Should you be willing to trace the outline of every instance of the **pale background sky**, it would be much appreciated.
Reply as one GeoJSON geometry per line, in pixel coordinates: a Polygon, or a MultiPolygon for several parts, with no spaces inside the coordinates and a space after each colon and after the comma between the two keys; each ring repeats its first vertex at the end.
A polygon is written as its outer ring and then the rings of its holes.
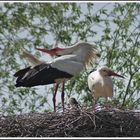
{"type": "MultiPolygon", "coordinates": [[[[53,94],[47,94],[50,93],[50,87],[52,87],[55,85],[48,85],[46,86],[39,86],[35,87],[38,94],[44,96],[42,97],[46,97],[48,100],[50,107],[53,107],[53,103],[52,100],[53,94]]],[[[108,13],[109,12],[113,9],[114,5],[114,3],[110,2],[97,2],[95,3],[94,1],[94,7],[93,12],[96,13],[99,9],[103,8],[103,7],[107,9],[108,13]]],[[[100,26],[94,26],[92,27],[97,33],[94,38],[89,38],[89,40],[87,41],[94,42],[98,42],[101,37],[103,33],[102,30],[104,29],[104,25],[101,23],[100,22],[100,26]]],[[[47,35],[45,39],[46,39],[46,42],[50,44],[54,44],[55,42],[55,40],[52,34],[48,35],[47,35]]],[[[48,61],[47,62],[52,60],[52,58],[50,56],[43,53],[41,53],[42,57],[40,59],[44,61],[48,61]]],[[[58,102],[61,102],[61,89],[60,87],[56,97],[56,104],[57,106],[58,102]]],[[[79,4],[82,6],[82,10],[85,14],[87,11],[87,10],[84,3],[81,2],[79,4]]],[[[111,29],[112,31],[115,30],[116,26],[113,24],[111,24],[111,29]]],[[[98,66],[105,65],[105,62],[101,61],[98,66]]],[[[121,79],[126,83],[128,82],[127,77],[126,79],[121,79]]],[[[66,94],[65,93],[65,98],[68,98],[66,94]]],[[[77,97],[76,93],[74,97],[76,97],[77,99],[77,97]]],[[[63,45],[59,43],[60,47],[61,46],[63,45]]],[[[46,105],[46,109],[47,107],[49,105],[46,105]]],[[[121,3],[124,4],[124,2],[121,3]]],[[[37,101],[38,103],[40,102],[38,101],[37,101]]],[[[33,53],[35,53],[34,51],[33,53]]],[[[114,94],[115,96],[115,93],[114,94]]]]}
{"type": "MultiPolygon", "coordinates": [[[[53,107],[53,103],[52,100],[53,94],[48,94],[50,91],[49,87],[53,87],[53,85],[48,85],[44,86],[36,86],[35,88],[38,94],[38,95],[42,95],[43,97],[47,98],[51,107],[53,107]]],[[[113,9],[114,5],[114,2],[94,2],[94,7],[93,12],[96,13],[99,9],[103,8],[103,7],[107,9],[108,13],[109,12],[113,9]]],[[[100,24],[100,26],[94,26],[92,27],[97,33],[94,38],[89,38],[89,41],[92,42],[98,42],[102,35],[102,30],[104,29],[104,25],[100,24]]],[[[52,34],[48,35],[46,35],[45,40],[48,44],[54,44],[56,40],[54,38],[52,34]]],[[[52,60],[52,58],[48,55],[41,53],[42,57],[40,59],[44,61],[48,61],[47,62],[52,60]]],[[[87,11],[87,10],[84,3],[82,2],[77,2],[82,6],[82,10],[85,14],[87,11]]],[[[58,92],[56,99],[57,99],[57,103],[56,104],[61,101],[61,89],[60,87],[60,92],[58,92]]],[[[22,31],[19,35],[18,34],[19,38],[23,38],[27,35],[26,32],[22,31]]],[[[115,25],[113,24],[112,23],[111,28],[112,31],[115,30],[115,25]]],[[[106,63],[102,61],[102,62],[99,63],[99,65],[103,65],[106,63]]],[[[36,51],[35,50],[31,53],[34,55],[36,51]]],[[[39,100],[36,99],[36,101],[39,105],[39,100]]],[[[125,79],[124,82],[127,82],[127,79],[125,79]]],[[[67,98],[67,96],[65,93],[65,98],[67,98]]],[[[0,3],[0,6],[2,6],[2,3],[0,3]]],[[[39,46],[40,48],[42,47],[43,49],[43,46],[39,46]]],[[[23,68],[22,64],[21,67],[22,68],[23,68]]],[[[124,3],[125,2],[121,3],[124,4],[124,3]]],[[[60,44],[59,44],[60,46],[62,45],[60,44]]],[[[25,48],[28,49],[28,47],[25,48]]],[[[10,74],[13,75],[13,73],[10,74]]],[[[140,15],[139,18],[140,20],[140,15]]],[[[47,104],[46,107],[47,109],[47,104]]],[[[76,95],[75,96],[76,98],[76,95]]],[[[26,113],[26,110],[25,111],[26,113]]]]}
{"type": "MultiPolygon", "coordinates": [[[[36,88],[38,92],[38,94],[41,94],[47,98],[49,102],[50,106],[53,106],[53,104],[52,100],[53,94],[49,94],[48,96],[47,91],[48,89],[49,91],[49,87],[54,86],[52,85],[50,86],[39,86],[36,88]]],[[[106,7],[108,11],[111,11],[113,8],[114,3],[106,3],[102,2],[104,3],[93,3],[95,4],[94,7],[95,8],[94,11],[95,13],[100,9],[104,7],[106,7]]],[[[101,35],[102,35],[102,32],[101,27],[97,26],[93,28],[95,29],[93,30],[97,31],[97,35],[92,39],[88,41],[92,41],[91,42],[97,41],[99,40],[101,35]]],[[[49,44],[53,44],[55,41],[52,35],[46,37],[46,42],[51,43],[49,44]]],[[[50,61],[53,59],[48,55],[45,55],[42,53],[41,53],[42,55],[41,60],[45,60],[50,61]]],[[[58,93],[56,97],[56,104],[61,101],[61,88],[60,88],[58,93]]],[[[80,3],[78,4],[82,5],[82,9],[84,9],[81,11],[87,12],[87,10],[84,3],[80,3]]],[[[101,64],[100,62],[100,65],[104,65],[103,61],[101,64]]],[[[65,93],[65,98],[67,98],[67,96],[65,93]]],[[[112,28],[114,28],[114,25],[112,25],[112,28]]],[[[77,95],[74,96],[77,97],[77,95]]],[[[103,26],[105,25],[100,25],[103,26]]]]}

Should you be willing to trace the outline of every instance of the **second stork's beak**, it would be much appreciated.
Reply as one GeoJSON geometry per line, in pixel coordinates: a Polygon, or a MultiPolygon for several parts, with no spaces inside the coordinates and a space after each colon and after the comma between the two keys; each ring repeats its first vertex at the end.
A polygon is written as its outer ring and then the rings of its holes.
{"type": "Polygon", "coordinates": [[[124,76],[118,74],[113,71],[109,71],[108,75],[111,76],[115,76],[119,77],[124,78],[124,76]]]}
{"type": "Polygon", "coordinates": [[[50,50],[43,48],[45,49],[39,48],[34,48],[37,50],[50,54],[52,56],[61,56],[59,53],[59,51],[66,50],[63,48],[55,47],[57,48],[51,49],[50,50]]]}

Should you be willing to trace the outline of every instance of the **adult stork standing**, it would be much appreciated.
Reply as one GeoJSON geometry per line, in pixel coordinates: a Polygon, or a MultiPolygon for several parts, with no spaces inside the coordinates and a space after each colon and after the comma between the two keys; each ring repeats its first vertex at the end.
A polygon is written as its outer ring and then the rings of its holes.
{"type": "Polygon", "coordinates": [[[48,54],[60,56],[60,57],[55,58],[55,59],[48,63],[43,63],[36,66],[32,68],[27,68],[20,70],[13,75],[17,78],[15,87],[31,87],[41,85],[46,85],[56,83],[55,91],[53,96],[53,100],[54,110],[56,113],[56,96],[59,84],[62,83],[63,83],[61,96],[62,102],[63,112],[64,110],[64,87],[65,81],[66,81],[78,74],[87,66],[97,59],[100,55],[96,47],[96,44],[94,43],[92,44],[84,42],[78,42],[72,46],[64,49],[65,48],[55,48],[51,50],[43,49],[37,49],[39,50],[48,53],[48,54]]]}
{"type": "Polygon", "coordinates": [[[94,103],[93,107],[94,105],[94,110],[95,112],[96,98],[99,97],[105,97],[106,101],[107,104],[108,97],[112,97],[113,95],[113,84],[112,80],[110,76],[115,76],[119,77],[124,78],[124,77],[116,73],[112,70],[107,67],[107,66],[103,66],[97,69],[97,70],[90,73],[88,77],[88,86],[93,96],[94,103]]]}

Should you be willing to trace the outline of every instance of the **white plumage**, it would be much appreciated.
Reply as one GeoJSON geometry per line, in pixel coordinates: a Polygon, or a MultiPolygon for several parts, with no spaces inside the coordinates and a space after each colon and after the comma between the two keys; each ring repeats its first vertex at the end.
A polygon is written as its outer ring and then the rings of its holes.
{"type": "MultiPolygon", "coordinates": [[[[116,76],[124,78],[124,77],[112,71],[112,70],[105,66],[101,67],[95,71],[89,74],[88,79],[88,86],[93,96],[93,97],[95,101],[97,97],[105,97],[107,101],[108,96],[109,97],[113,97],[113,85],[112,80],[110,76],[116,76]]],[[[95,107],[95,104],[94,105],[95,107]]]]}
{"type": "Polygon", "coordinates": [[[60,57],[59,57],[55,59],[51,62],[51,66],[54,68],[58,68],[57,69],[68,73],[74,76],[74,75],[79,74],[79,72],[83,70],[84,68],[84,64],[78,61],[75,61],[75,57],[77,56],[73,55],[65,55],[60,57]]]}
{"type": "Polygon", "coordinates": [[[60,57],[56,58],[50,62],[48,63],[42,63],[43,62],[35,59],[35,63],[33,62],[34,58],[32,55],[27,57],[33,64],[41,63],[32,68],[27,68],[20,70],[13,75],[16,77],[17,77],[16,84],[17,87],[23,86],[24,87],[30,87],[34,86],[51,84],[56,83],[56,86],[53,98],[54,107],[54,111],[56,111],[56,104],[55,106],[56,96],[57,90],[60,83],[63,83],[62,88],[62,96],[61,94],[63,110],[64,112],[64,87],[65,81],[80,73],[84,68],[88,66],[96,60],[96,58],[100,57],[100,54],[97,49],[95,43],[92,44],[84,42],[79,42],[68,48],[58,48],[58,47],[51,50],[36,48],[36,49],[47,53],[51,55],[55,55],[60,57]]]}
{"type": "Polygon", "coordinates": [[[93,72],[89,74],[88,79],[88,84],[89,88],[93,93],[95,97],[112,97],[113,95],[113,85],[112,80],[109,76],[104,74],[105,72],[106,74],[106,71],[104,72],[105,69],[110,70],[106,67],[102,67],[96,71],[93,72]]]}

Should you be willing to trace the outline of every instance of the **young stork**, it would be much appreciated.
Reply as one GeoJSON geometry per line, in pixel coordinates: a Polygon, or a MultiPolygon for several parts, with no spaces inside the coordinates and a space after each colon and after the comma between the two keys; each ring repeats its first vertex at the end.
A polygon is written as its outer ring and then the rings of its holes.
{"type": "Polygon", "coordinates": [[[65,81],[66,81],[78,74],[87,66],[92,62],[96,60],[100,55],[97,49],[95,44],[92,44],[84,42],[78,42],[72,46],[64,49],[65,48],[55,48],[51,50],[41,49],[40,50],[49,54],[53,55],[61,56],[56,58],[55,59],[48,63],[43,63],[34,67],[35,68],[29,68],[21,70],[20,70],[13,75],[17,78],[15,87],[31,87],[41,85],[46,85],[56,83],[56,86],[53,98],[54,111],[56,111],[56,95],[58,87],[60,83],[63,83],[61,96],[62,102],[63,112],[64,110],[64,85],[65,81]]]}
{"type": "Polygon", "coordinates": [[[93,107],[94,105],[94,111],[95,113],[96,98],[99,97],[105,97],[106,99],[106,103],[108,99],[108,97],[112,97],[113,95],[113,85],[112,80],[110,76],[117,76],[123,78],[124,78],[124,77],[116,73],[110,69],[106,66],[103,66],[101,67],[95,71],[91,72],[88,77],[88,86],[93,96],[94,103],[93,107]]]}

